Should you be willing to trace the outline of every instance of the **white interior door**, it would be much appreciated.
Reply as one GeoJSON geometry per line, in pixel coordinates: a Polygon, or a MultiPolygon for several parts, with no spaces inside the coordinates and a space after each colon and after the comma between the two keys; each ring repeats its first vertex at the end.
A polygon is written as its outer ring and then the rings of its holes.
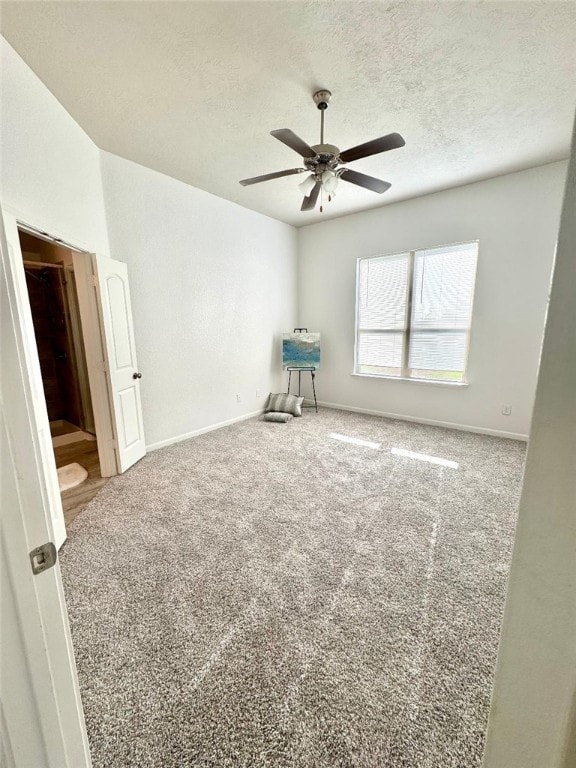
{"type": "MultiPolygon", "coordinates": [[[[1,461],[0,506],[0,588],[1,592],[0,651],[0,765],[13,768],[89,768],[91,764],[60,572],[58,562],[34,575],[29,552],[54,540],[55,524],[51,500],[46,488],[46,465],[52,449],[42,452],[39,443],[49,432],[36,351],[32,346],[34,339],[29,306],[26,313],[24,300],[27,296],[22,265],[17,258],[19,246],[15,220],[6,215],[11,248],[7,244],[0,211],[0,248],[1,254],[0,291],[2,364],[0,379],[0,439],[1,461]]],[[[47,472],[56,477],[53,457],[47,472]]],[[[63,524],[58,530],[63,535],[63,524]]]]}
{"type": "Polygon", "coordinates": [[[95,261],[105,340],[106,367],[111,395],[118,467],[119,472],[124,472],[146,454],[140,393],[140,374],[137,364],[127,269],[127,264],[96,255],[95,261]]]}
{"type": "Polygon", "coordinates": [[[33,442],[30,463],[35,462],[42,470],[38,478],[42,494],[44,508],[48,510],[51,529],[50,539],[59,549],[66,538],[65,523],[45,397],[25,276],[16,218],[4,211],[3,218],[5,230],[6,246],[3,261],[7,281],[13,291],[10,308],[11,320],[18,329],[21,346],[21,353],[20,365],[30,384],[29,393],[29,409],[30,417],[33,421],[33,442]]]}

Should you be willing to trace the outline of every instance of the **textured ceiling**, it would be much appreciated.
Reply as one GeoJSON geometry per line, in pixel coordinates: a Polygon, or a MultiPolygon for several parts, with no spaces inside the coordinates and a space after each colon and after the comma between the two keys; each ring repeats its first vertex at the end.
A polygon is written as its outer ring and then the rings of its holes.
{"type": "Polygon", "coordinates": [[[576,2],[402,2],[283,2],[102,2],[2,2],[1,32],[99,147],[296,226],[567,157],[576,96],[576,2]],[[319,116],[310,95],[322,86],[335,94],[326,116],[325,140],[343,149],[396,130],[406,138],[406,147],[353,163],[350,167],[392,182],[392,188],[382,196],[342,182],[334,201],[325,205],[324,212],[300,213],[299,176],[292,176],[245,188],[237,184],[240,179],[300,165],[299,156],[269,135],[269,130],[288,127],[312,144],[319,142],[319,116]]]}

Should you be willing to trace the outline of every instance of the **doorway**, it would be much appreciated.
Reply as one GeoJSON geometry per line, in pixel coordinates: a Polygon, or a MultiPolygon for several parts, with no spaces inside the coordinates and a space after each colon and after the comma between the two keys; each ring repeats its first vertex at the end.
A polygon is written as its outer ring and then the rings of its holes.
{"type": "MultiPolygon", "coordinates": [[[[7,251],[2,254],[2,264],[10,294],[10,316],[2,326],[11,321],[18,335],[18,358],[13,364],[26,371],[31,387],[28,403],[28,416],[32,431],[34,451],[28,458],[31,477],[35,468],[41,469],[36,476],[41,488],[43,505],[50,517],[51,533],[50,541],[58,550],[67,538],[63,502],[69,498],[61,495],[46,399],[28,290],[25,261],[32,262],[31,269],[57,262],[63,268],[69,266],[71,257],[76,291],[68,297],[68,306],[77,299],[96,437],[94,459],[98,457],[99,475],[94,478],[101,488],[107,478],[126,471],[146,454],[140,391],[141,374],[138,370],[127,267],[124,263],[90,252],[50,235],[1,208],[7,251]],[[34,257],[25,259],[20,239],[23,234],[30,234],[42,243],[31,242],[40,252],[24,250],[26,254],[37,253],[34,257]],[[55,259],[44,258],[43,241],[64,249],[67,253],[59,252],[55,259]]],[[[87,497],[78,499],[76,509],[69,509],[68,519],[83,508],[88,501],[87,497]]],[[[89,414],[83,413],[84,424],[76,425],[84,432],[89,429],[89,414]]],[[[80,390],[82,379],[81,372],[78,376],[80,390]]],[[[68,462],[70,456],[61,459],[68,462]]]]}
{"type": "Polygon", "coordinates": [[[82,326],[79,307],[78,292],[72,251],[63,245],[18,229],[27,288],[56,464],[65,522],[67,526],[108,481],[102,476],[82,326]]]}

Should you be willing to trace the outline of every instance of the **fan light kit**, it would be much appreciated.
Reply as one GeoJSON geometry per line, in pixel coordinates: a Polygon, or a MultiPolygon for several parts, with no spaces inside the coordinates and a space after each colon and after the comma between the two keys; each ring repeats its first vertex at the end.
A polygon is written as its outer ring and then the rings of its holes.
{"type": "MultiPolygon", "coordinates": [[[[337,146],[324,143],[324,115],[332,95],[330,91],[323,89],[313,93],[313,99],[321,114],[320,144],[310,146],[289,129],[282,129],[271,131],[272,135],[302,156],[304,160],[304,167],[295,168],[242,180],[239,184],[246,186],[281,177],[308,172],[311,172],[298,187],[304,195],[301,211],[309,211],[315,208],[320,193],[327,193],[329,202],[335,194],[340,179],[381,194],[390,188],[390,183],[344,167],[349,162],[404,146],[405,142],[400,134],[392,133],[341,152],[337,146]]],[[[324,211],[321,203],[320,212],[324,211]]]]}

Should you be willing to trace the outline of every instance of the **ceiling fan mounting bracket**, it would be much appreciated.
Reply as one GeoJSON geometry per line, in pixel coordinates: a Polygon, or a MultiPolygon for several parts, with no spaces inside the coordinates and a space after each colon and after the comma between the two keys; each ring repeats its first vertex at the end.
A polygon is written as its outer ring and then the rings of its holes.
{"type": "Polygon", "coordinates": [[[330,100],[333,94],[328,90],[322,89],[317,91],[313,95],[313,99],[316,105],[319,110],[323,110],[327,109],[330,100]]]}

